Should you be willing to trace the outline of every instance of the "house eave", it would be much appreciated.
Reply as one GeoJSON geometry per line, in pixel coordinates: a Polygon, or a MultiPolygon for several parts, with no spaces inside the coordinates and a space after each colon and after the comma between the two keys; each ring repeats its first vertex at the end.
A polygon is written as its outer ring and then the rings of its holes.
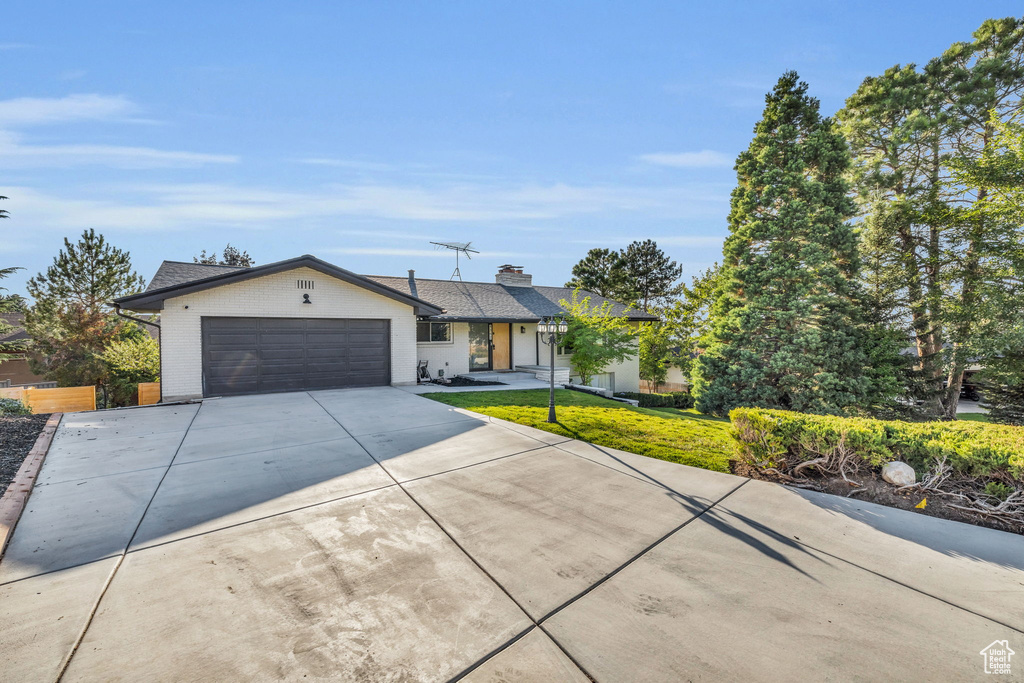
{"type": "Polygon", "coordinates": [[[430,303],[386,286],[317,258],[311,255],[305,255],[295,258],[242,270],[223,273],[206,278],[116,299],[113,305],[129,310],[141,312],[162,310],[166,299],[178,297],[225,285],[305,267],[411,306],[417,315],[434,316],[444,313],[442,309],[430,303]]]}

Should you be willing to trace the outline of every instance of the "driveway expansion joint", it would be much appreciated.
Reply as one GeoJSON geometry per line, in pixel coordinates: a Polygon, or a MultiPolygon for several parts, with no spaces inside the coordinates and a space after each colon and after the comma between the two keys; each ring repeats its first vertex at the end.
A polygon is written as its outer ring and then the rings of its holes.
{"type": "MultiPolygon", "coordinates": [[[[756,521],[744,519],[743,522],[787,543],[793,543],[846,564],[929,598],[933,599],[945,604],[1019,633],[1024,634],[1024,630],[979,612],[963,606],[891,577],[830,552],[821,549],[796,538],[786,536],[756,521]]],[[[737,516],[727,511],[725,514],[735,518],[737,516]]]]}
{"type": "MultiPolygon", "coordinates": [[[[544,632],[552,641],[572,662],[585,675],[592,681],[597,680],[538,622],[510,592],[507,588],[503,585],[475,558],[454,537],[401,483],[380,462],[356,437],[349,432],[336,417],[321,404],[322,409],[330,415],[340,427],[350,434],[367,454],[395,483],[399,488],[463,554],[468,559],[496,586],[497,586],[534,626],[544,632]]],[[[483,657],[474,664],[473,668],[483,664],[497,653],[507,648],[529,633],[531,629],[527,629],[493,652],[483,657]]],[[[459,674],[451,680],[456,680],[468,674],[468,670],[459,674]]],[[[310,396],[316,402],[316,397],[310,396]]]]}
{"type": "Polygon", "coordinates": [[[174,454],[166,467],[134,529],[123,550],[118,557],[110,574],[101,589],[100,593],[88,614],[84,625],[61,665],[55,682],[60,682],[82,642],[98,611],[103,598],[113,581],[139,529],[163,482],[170,470],[189,432],[191,426],[202,409],[201,404],[191,418],[182,435],[174,454]]]}

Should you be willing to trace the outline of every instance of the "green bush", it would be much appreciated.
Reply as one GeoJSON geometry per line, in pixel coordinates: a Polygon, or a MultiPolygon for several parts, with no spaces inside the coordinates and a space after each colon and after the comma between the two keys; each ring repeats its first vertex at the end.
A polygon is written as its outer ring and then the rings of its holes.
{"type": "Polygon", "coordinates": [[[31,415],[32,411],[29,407],[19,400],[11,398],[0,398],[0,416],[14,416],[31,415]]]}
{"type": "Polygon", "coordinates": [[[1024,480],[1024,428],[976,422],[941,422],[919,423],[814,415],[777,410],[737,408],[730,413],[734,437],[738,443],[739,459],[760,468],[770,467],[785,472],[804,462],[828,456],[853,454],[863,464],[877,467],[892,459],[905,461],[920,472],[930,469],[938,462],[944,460],[958,474],[965,476],[985,476],[1002,471],[1019,480],[1024,480]]]}
{"type": "Polygon", "coordinates": [[[617,392],[615,396],[639,401],[639,407],[648,407],[652,408],[663,407],[670,407],[680,409],[688,409],[694,407],[694,399],[688,392],[682,391],[677,392],[657,393],[617,392]]]}
{"type": "Polygon", "coordinates": [[[110,393],[108,400],[109,406],[122,406],[135,404],[137,397],[137,390],[139,382],[152,382],[159,381],[160,360],[158,343],[151,337],[145,335],[111,342],[105,348],[101,357],[108,369],[109,374],[108,389],[110,393]]]}

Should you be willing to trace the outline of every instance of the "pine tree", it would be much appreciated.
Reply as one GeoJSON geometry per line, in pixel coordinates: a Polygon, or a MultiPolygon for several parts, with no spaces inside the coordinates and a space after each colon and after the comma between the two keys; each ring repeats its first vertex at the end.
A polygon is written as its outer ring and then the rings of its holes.
{"type": "Polygon", "coordinates": [[[90,229],[74,245],[65,237],[64,246],[48,269],[29,280],[27,290],[35,300],[26,317],[26,328],[33,341],[34,355],[29,359],[33,371],[55,380],[63,386],[88,385],[102,382],[106,375],[106,367],[99,357],[106,343],[113,338],[143,334],[137,327],[113,315],[110,310],[110,302],[117,297],[141,291],[145,282],[132,268],[129,254],[108,244],[103,236],[90,229]]]}
{"type": "Polygon", "coordinates": [[[33,310],[55,306],[65,307],[71,305],[80,306],[90,312],[105,310],[114,298],[141,291],[145,282],[132,268],[129,254],[107,243],[104,237],[90,228],[84,232],[76,245],[64,238],[64,247],[47,270],[30,279],[27,284],[27,290],[36,302],[33,310]]]}
{"type": "MultiPolygon", "coordinates": [[[[22,299],[16,295],[6,295],[0,294],[0,313],[9,313],[20,309],[22,299]]],[[[0,342],[0,363],[13,358],[10,352],[20,350],[20,343],[0,342]]],[[[10,333],[14,328],[4,318],[0,316],[0,336],[10,333]]],[[[7,278],[19,269],[14,266],[9,268],[0,268],[0,280],[7,278]]],[[[5,210],[0,209],[0,219],[9,217],[9,213],[5,210]]],[[[6,292],[6,288],[0,287],[0,292],[6,292]]],[[[0,196],[0,201],[8,198],[4,196],[0,196]]]]}
{"type": "Polygon", "coordinates": [[[209,254],[203,249],[199,255],[192,258],[195,263],[210,265],[223,265],[243,267],[253,267],[255,262],[249,254],[245,251],[237,249],[228,243],[224,249],[222,258],[218,258],[217,252],[214,251],[209,254]]]}
{"type": "Polygon", "coordinates": [[[666,255],[653,240],[635,241],[621,252],[625,276],[626,287],[631,296],[626,300],[635,303],[643,312],[649,312],[653,306],[666,303],[668,299],[679,293],[678,281],[682,274],[682,267],[666,255]]]}
{"type": "Polygon", "coordinates": [[[954,419],[965,368],[996,348],[990,342],[1013,324],[1008,315],[1019,309],[1019,281],[1006,274],[1020,269],[1021,223],[988,211],[999,188],[985,163],[1005,140],[999,128],[1021,110],[1024,91],[1024,19],[1008,18],[985,21],[969,42],[956,43],[921,69],[911,65],[893,67],[880,76],[866,79],[839,114],[855,157],[854,181],[862,210],[862,247],[873,297],[886,309],[883,316],[894,329],[905,328],[916,349],[917,374],[924,383],[925,411],[933,417],[954,419]]]}
{"type": "Polygon", "coordinates": [[[625,278],[624,265],[621,253],[613,250],[601,248],[594,248],[589,250],[586,256],[572,267],[572,278],[564,286],[574,289],[580,289],[594,293],[602,297],[617,300],[623,296],[625,278]]]}
{"type": "Polygon", "coordinates": [[[871,384],[865,374],[863,316],[857,284],[859,268],[856,234],[847,222],[855,211],[844,175],[851,162],[845,141],[831,120],[820,117],[818,101],[807,94],[807,85],[793,72],[786,72],[767,97],[763,118],[756,126],[754,140],[736,161],[738,184],[731,197],[730,227],[708,345],[696,364],[694,391],[699,411],[723,416],[736,406],[768,407],[827,414],[842,413],[865,402],[871,384]]]}

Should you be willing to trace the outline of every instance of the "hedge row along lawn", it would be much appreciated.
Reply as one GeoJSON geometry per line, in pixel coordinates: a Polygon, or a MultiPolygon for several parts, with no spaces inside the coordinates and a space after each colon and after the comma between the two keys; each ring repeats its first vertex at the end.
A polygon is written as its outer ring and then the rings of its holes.
{"type": "Polygon", "coordinates": [[[745,409],[733,410],[733,422],[673,408],[641,408],[576,391],[556,390],[557,424],[547,424],[548,391],[541,390],[424,394],[426,398],[491,416],[605,446],[691,466],[799,486],[943,518],[1024,534],[1024,428],[989,424],[971,415],[969,421],[918,423],[808,415],[788,412],[745,409]],[[880,479],[880,465],[899,458],[915,467],[919,481],[912,489],[900,490],[880,479]]]}
{"type": "Polygon", "coordinates": [[[548,390],[513,390],[505,391],[451,393],[430,393],[423,396],[446,404],[596,444],[696,467],[729,473],[729,461],[734,457],[735,449],[728,420],[708,417],[691,410],[680,410],[672,408],[640,408],[577,391],[556,390],[557,424],[547,424],[548,404],[548,390]]]}
{"type": "Polygon", "coordinates": [[[813,488],[898,507],[918,509],[939,516],[1024,534],[1024,428],[974,421],[916,423],[814,415],[774,410],[739,408],[730,413],[738,444],[737,470],[750,476],[804,485],[810,482],[813,488]],[[883,465],[897,459],[914,467],[918,481],[899,489],[882,483],[877,475],[883,465]],[[754,471],[742,472],[742,465],[754,471]]]}

